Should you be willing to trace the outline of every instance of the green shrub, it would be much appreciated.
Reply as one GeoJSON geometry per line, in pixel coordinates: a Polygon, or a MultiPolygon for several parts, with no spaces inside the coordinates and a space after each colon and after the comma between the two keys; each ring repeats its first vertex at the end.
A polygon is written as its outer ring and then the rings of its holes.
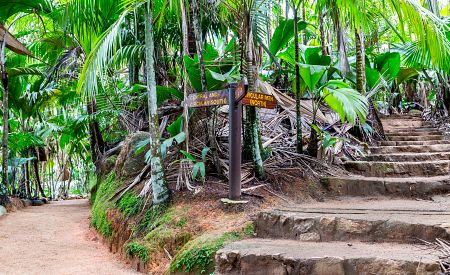
{"type": "Polygon", "coordinates": [[[183,272],[194,272],[202,274],[212,272],[214,268],[214,257],[217,251],[223,247],[225,243],[242,239],[242,234],[235,232],[228,232],[218,236],[211,236],[204,238],[199,238],[187,243],[181,252],[176,255],[170,266],[169,271],[174,272],[178,271],[183,272]]]}
{"type": "Polygon", "coordinates": [[[126,245],[126,254],[129,256],[135,257],[139,257],[144,263],[147,263],[149,259],[149,256],[148,249],[144,246],[136,242],[133,242],[126,245]]]}
{"type": "Polygon", "coordinates": [[[250,237],[255,235],[255,230],[254,225],[251,221],[250,223],[246,224],[243,230],[243,231],[245,235],[250,237]]]}
{"type": "Polygon", "coordinates": [[[96,193],[94,203],[91,211],[92,215],[91,223],[93,227],[99,231],[103,236],[110,237],[112,234],[111,224],[107,217],[107,210],[114,207],[114,204],[111,202],[109,200],[116,190],[121,183],[117,181],[114,173],[112,173],[104,179],[99,182],[99,187],[96,193]]]}
{"type": "Polygon", "coordinates": [[[143,199],[135,195],[132,191],[128,191],[118,202],[117,205],[120,210],[124,215],[129,216],[133,216],[137,214],[141,209],[143,199]]]}

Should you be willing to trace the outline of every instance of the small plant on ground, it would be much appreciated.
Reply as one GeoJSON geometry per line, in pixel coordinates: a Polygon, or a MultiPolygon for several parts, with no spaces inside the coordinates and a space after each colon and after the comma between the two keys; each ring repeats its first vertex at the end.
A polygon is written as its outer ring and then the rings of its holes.
{"type": "Polygon", "coordinates": [[[168,271],[173,272],[179,271],[184,272],[193,272],[203,274],[212,272],[214,268],[214,257],[217,251],[223,247],[225,243],[238,240],[243,238],[242,234],[238,232],[227,232],[222,235],[196,239],[186,244],[184,249],[179,253],[176,256],[172,262],[168,271]]]}
{"type": "Polygon", "coordinates": [[[148,249],[144,246],[136,242],[133,242],[128,244],[127,243],[125,251],[128,256],[134,257],[138,257],[145,263],[147,263],[149,259],[149,256],[148,249]]]}
{"type": "Polygon", "coordinates": [[[92,209],[92,217],[91,222],[92,226],[98,230],[101,234],[107,237],[110,237],[112,233],[110,222],[107,218],[107,209],[114,207],[113,203],[109,201],[110,198],[115,191],[116,187],[119,183],[116,179],[115,175],[116,174],[112,173],[109,175],[99,183],[99,188],[96,194],[96,197],[92,209]]]}
{"type": "Polygon", "coordinates": [[[130,191],[129,191],[118,201],[117,205],[121,212],[126,216],[133,216],[137,214],[141,209],[142,204],[143,200],[132,192],[130,191]]]}

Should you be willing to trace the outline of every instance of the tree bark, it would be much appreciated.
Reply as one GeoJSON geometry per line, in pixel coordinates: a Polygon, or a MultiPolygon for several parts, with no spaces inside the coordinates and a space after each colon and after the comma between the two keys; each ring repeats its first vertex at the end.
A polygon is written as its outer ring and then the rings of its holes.
{"type": "Polygon", "coordinates": [[[339,11],[335,4],[333,4],[331,8],[330,13],[332,17],[334,28],[335,26],[335,31],[337,35],[337,48],[339,56],[339,60],[342,74],[345,76],[350,72],[350,66],[348,61],[346,45],[346,41],[344,31],[339,16],[339,11]]]}
{"type": "Polygon", "coordinates": [[[5,52],[6,42],[4,37],[3,42],[0,51],[1,51],[0,62],[0,68],[2,80],[3,90],[3,128],[2,151],[2,156],[3,160],[2,165],[2,183],[0,186],[0,205],[6,205],[11,203],[8,197],[8,142],[8,136],[9,127],[8,122],[9,118],[8,97],[9,96],[8,89],[8,77],[7,72],[5,66],[5,52]]]}
{"type": "Polygon", "coordinates": [[[152,6],[152,0],[148,0],[147,3],[145,21],[145,45],[146,59],[147,81],[148,103],[150,142],[150,148],[151,156],[150,160],[151,170],[151,176],[150,181],[146,183],[141,193],[142,196],[147,196],[151,187],[153,195],[153,204],[156,205],[166,203],[168,203],[170,198],[170,192],[165,178],[164,167],[160,146],[160,140],[159,121],[157,113],[156,80],[155,81],[154,50],[153,25],[152,6]]]}
{"type": "Polygon", "coordinates": [[[204,47],[203,43],[202,30],[201,32],[199,9],[200,8],[198,0],[192,0],[191,13],[192,11],[193,21],[193,26],[196,43],[197,53],[199,65],[200,72],[200,76],[202,92],[206,92],[207,90],[206,74],[206,70],[203,58],[203,47],[204,47]]]}
{"type": "Polygon", "coordinates": [[[33,160],[34,170],[35,170],[36,184],[39,193],[40,193],[42,197],[45,197],[45,195],[40,178],[39,171],[38,162],[37,160],[33,160]]]}
{"type": "Polygon", "coordinates": [[[96,111],[96,101],[92,101],[87,104],[87,109],[89,117],[89,126],[90,142],[92,159],[94,164],[95,164],[97,173],[101,172],[101,159],[105,149],[105,143],[101,134],[100,128],[98,122],[94,118],[96,111]]]}
{"type": "MultiPolygon", "coordinates": [[[[302,3],[302,21],[306,21],[306,8],[305,4],[306,0],[303,0],[302,3]]],[[[302,39],[302,43],[303,45],[307,45],[307,41],[306,30],[307,29],[303,30],[302,39]]],[[[298,23],[298,18],[296,21],[294,18],[294,21],[298,23]]],[[[293,12],[297,13],[297,11],[295,11],[293,12]]]]}
{"type": "Polygon", "coordinates": [[[362,30],[362,26],[359,29],[355,27],[355,34],[356,56],[356,70],[357,90],[360,94],[365,95],[366,91],[366,83],[365,60],[365,51],[364,38],[364,34],[362,30]]]}
{"type": "MultiPolygon", "coordinates": [[[[184,99],[186,100],[190,92],[186,67],[184,61],[184,56],[189,56],[189,36],[188,17],[185,4],[185,0],[180,0],[181,15],[182,39],[182,55],[181,62],[182,60],[183,80],[183,91],[184,99]]],[[[186,136],[185,143],[185,148],[188,153],[189,151],[189,108],[185,105],[183,108],[183,119],[184,125],[183,123],[184,132],[186,136]]]]}
{"type": "Polygon", "coordinates": [[[327,56],[329,55],[328,52],[326,45],[326,41],[324,23],[324,18],[326,15],[326,13],[322,13],[319,17],[319,26],[320,32],[321,48],[322,54],[323,56],[327,56]]]}
{"type": "Polygon", "coordinates": [[[295,66],[295,86],[296,92],[295,90],[296,110],[296,136],[297,134],[296,142],[296,147],[297,153],[303,153],[303,142],[302,133],[301,110],[301,103],[300,80],[301,82],[300,75],[300,71],[299,64],[300,57],[298,25],[298,10],[294,7],[294,36],[295,58],[296,63],[295,66]]]}
{"type": "MultiPolygon", "coordinates": [[[[259,123],[260,125],[258,114],[255,107],[246,107],[244,127],[244,157],[247,159],[252,159],[254,166],[256,177],[262,179],[266,178],[263,164],[263,158],[262,154],[263,150],[259,123]]],[[[255,76],[257,72],[254,63],[254,58],[253,54],[254,46],[253,42],[252,25],[250,15],[247,11],[245,17],[244,30],[243,28],[244,33],[242,36],[245,40],[240,49],[245,49],[245,61],[246,65],[243,71],[245,72],[248,82],[248,87],[249,91],[255,91],[255,76]]]]}

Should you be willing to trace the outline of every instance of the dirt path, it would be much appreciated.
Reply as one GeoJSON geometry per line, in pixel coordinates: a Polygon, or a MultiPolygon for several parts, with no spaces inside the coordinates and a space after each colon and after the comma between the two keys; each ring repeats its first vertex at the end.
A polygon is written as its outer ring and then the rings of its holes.
{"type": "Polygon", "coordinates": [[[0,218],[0,275],[19,274],[100,274],[137,274],[110,253],[106,245],[102,244],[97,235],[89,227],[90,208],[87,200],[73,200],[53,203],[39,207],[30,207],[0,218]]]}

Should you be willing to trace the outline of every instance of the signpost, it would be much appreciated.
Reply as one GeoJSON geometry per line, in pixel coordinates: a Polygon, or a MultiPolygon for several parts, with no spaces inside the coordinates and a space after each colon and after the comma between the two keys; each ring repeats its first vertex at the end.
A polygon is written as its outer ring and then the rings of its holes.
{"type": "Polygon", "coordinates": [[[185,100],[184,104],[189,107],[196,108],[229,104],[229,200],[239,200],[241,196],[241,168],[242,146],[242,105],[252,106],[260,108],[272,109],[276,108],[277,102],[273,96],[255,92],[247,92],[245,84],[241,82],[238,84],[231,84],[227,89],[216,91],[192,94],[185,100]]]}

